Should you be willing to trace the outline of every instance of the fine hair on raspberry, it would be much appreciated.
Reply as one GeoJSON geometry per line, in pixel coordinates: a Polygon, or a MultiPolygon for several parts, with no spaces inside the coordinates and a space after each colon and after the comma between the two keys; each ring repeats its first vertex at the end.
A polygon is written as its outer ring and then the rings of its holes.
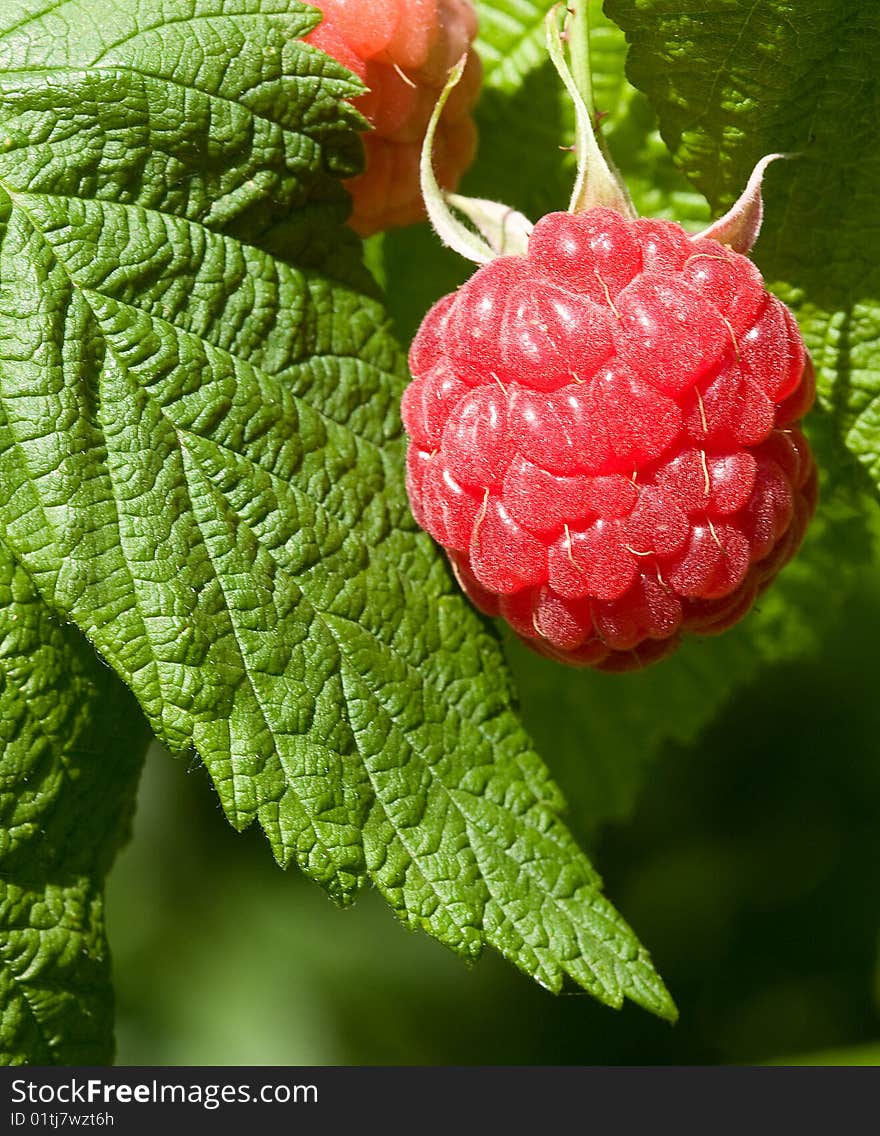
{"type": "Polygon", "coordinates": [[[714,635],[739,620],[797,550],[816,504],[815,462],[798,424],[814,397],[814,376],[795,319],[767,289],[750,259],[711,237],[693,237],[675,222],[626,218],[610,208],[594,207],[579,213],[550,213],[533,227],[526,254],[494,258],[428,313],[410,349],[411,382],[403,399],[403,420],[409,436],[408,489],[415,518],[447,552],[463,589],[482,612],[503,617],[531,648],[565,663],[617,671],[643,666],[672,652],[685,634],[714,635]]]}

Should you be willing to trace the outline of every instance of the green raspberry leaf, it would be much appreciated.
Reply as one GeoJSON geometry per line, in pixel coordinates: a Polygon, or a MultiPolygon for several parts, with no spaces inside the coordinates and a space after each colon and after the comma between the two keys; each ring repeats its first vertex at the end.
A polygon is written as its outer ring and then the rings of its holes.
{"type": "Polygon", "coordinates": [[[627,997],[666,1017],[675,1015],[668,995],[632,932],[601,894],[599,880],[559,818],[561,798],[513,711],[511,687],[497,642],[458,592],[444,561],[408,513],[398,404],[406,368],[360,264],[359,245],[343,226],[347,200],[336,179],[357,171],[359,119],[344,100],[359,89],[340,67],[298,41],[317,17],[284,0],[142,0],[95,22],[74,1],[31,0],[0,28],[0,181],[8,213],[0,260],[0,528],[49,606],[78,625],[133,691],[158,737],[176,753],[194,748],[209,770],[229,820],[239,829],[258,819],[280,864],[296,863],[345,904],[369,878],[409,926],[425,930],[469,958],[489,943],[551,990],[570,977],[612,1006],[627,997]]]}
{"type": "MultiPolygon", "coordinates": [[[[876,489],[880,481],[880,240],[874,218],[880,188],[880,171],[876,159],[880,105],[880,27],[875,6],[854,0],[757,0],[607,0],[608,13],[624,30],[632,46],[627,69],[632,81],[649,95],[659,114],[662,131],[679,164],[719,213],[738,195],[757,159],[770,152],[797,153],[796,161],[774,163],[765,180],[765,220],[755,257],[775,291],[795,309],[817,370],[820,404],[829,417],[839,444],[858,459],[876,489]]],[[[840,454],[830,450],[828,465],[841,468],[840,454]]]]}
{"type": "Polygon", "coordinates": [[[112,1058],[113,1038],[109,956],[104,931],[104,879],[119,846],[127,839],[138,776],[149,733],[132,697],[73,627],[58,624],[6,547],[0,546],[0,828],[0,1064],[101,1064],[112,1058]]]}

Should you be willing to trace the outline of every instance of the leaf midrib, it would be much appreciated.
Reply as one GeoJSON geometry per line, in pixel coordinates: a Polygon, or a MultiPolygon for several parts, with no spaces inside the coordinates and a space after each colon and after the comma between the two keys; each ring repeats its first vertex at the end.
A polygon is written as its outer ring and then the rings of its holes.
{"type": "MultiPolygon", "coordinates": [[[[31,76],[81,74],[85,75],[94,73],[110,76],[121,73],[135,75],[159,84],[163,84],[203,95],[210,100],[231,106],[250,115],[253,119],[272,125],[287,135],[296,135],[298,132],[256,110],[243,101],[229,97],[195,84],[189,84],[174,78],[120,63],[106,66],[88,65],[69,65],[46,67],[20,67],[0,71],[0,87],[8,77],[20,75],[31,76]]],[[[301,80],[317,84],[333,83],[339,85],[341,98],[353,98],[363,92],[342,78],[336,79],[327,75],[303,75],[301,80]]]]}
{"type": "MultiPolygon", "coordinates": [[[[260,693],[252,670],[249,652],[240,638],[237,622],[233,615],[234,610],[229,602],[222,573],[216,565],[209,540],[207,540],[195,511],[193,510],[195,522],[202,536],[202,543],[214,571],[214,576],[222,593],[230,624],[249,689],[264,725],[270,737],[276,739],[276,731],[260,693]]],[[[300,802],[303,815],[307,818],[310,830],[316,844],[327,857],[328,861],[335,864],[337,859],[336,850],[326,843],[317,830],[317,820],[296,790],[290,777],[284,777],[285,790],[293,793],[300,802]]],[[[237,523],[243,523],[216,488],[207,473],[202,469],[194,455],[187,451],[194,465],[199,471],[212,496],[237,523]]],[[[294,580],[293,585],[305,601],[305,596],[294,580]]],[[[328,827],[333,827],[331,822],[328,827]]]]}

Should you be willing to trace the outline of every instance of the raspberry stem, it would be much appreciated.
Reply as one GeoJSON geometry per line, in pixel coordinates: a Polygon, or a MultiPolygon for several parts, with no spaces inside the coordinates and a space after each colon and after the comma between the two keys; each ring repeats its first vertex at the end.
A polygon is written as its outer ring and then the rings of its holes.
{"type": "Polygon", "coordinates": [[[569,212],[578,213],[597,206],[606,206],[633,220],[637,215],[624,182],[604,151],[593,124],[589,50],[588,0],[573,0],[573,17],[567,32],[574,73],[566,57],[561,37],[558,5],[548,13],[545,24],[548,50],[552,61],[574,104],[576,123],[576,139],[577,175],[569,207],[569,212]]]}
{"type": "MultiPolygon", "coordinates": [[[[591,117],[595,114],[593,99],[589,39],[589,0],[569,0],[568,9],[569,15],[566,32],[572,77],[591,117]]],[[[579,139],[576,145],[581,144],[579,139]]]]}
{"type": "Polygon", "coordinates": [[[435,133],[448,97],[461,78],[468,58],[463,55],[450,72],[447,82],[432,112],[424,137],[420,160],[420,183],[426,212],[431,223],[443,243],[474,263],[485,264],[498,256],[525,254],[533,225],[525,216],[505,204],[480,198],[471,198],[443,190],[438,183],[434,170],[433,153],[435,133]],[[468,218],[476,232],[461,222],[450,206],[468,218]]]}

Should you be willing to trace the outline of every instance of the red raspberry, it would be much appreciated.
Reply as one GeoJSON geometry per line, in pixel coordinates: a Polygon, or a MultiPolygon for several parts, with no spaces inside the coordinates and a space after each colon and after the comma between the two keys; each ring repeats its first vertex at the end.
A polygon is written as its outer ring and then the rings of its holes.
{"type": "Polygon", "coordinates": [[[816,503],[816,469],[797,421],[814,399],[814,375],[793,316],[765,287],[752,261],[713,239],[690,237],[677,223],[627,218],[600,206],[578,214],[552,213],[535,225],[525,255],[499,257],[478,270],[458,292],[443,298],[429,311],[410,350],[413,379],[403,398],[403,417],[410,439],[407,486],[415,518],[446,549],[466,594],[487,614],[503,616],[531,648],[561,661],[617,671],[647,664],[673,651],[683,633],[713,634],[737,622],[798,548],[816,503]]]}
{"type": "MultiPolygon", "coordinates": [[[[446,82],[450,70],[471,45],[477,30],[476,16],[470,0],[308,0],[325,14],[322,22],[306,39],[358,75],[370,89],[353,103],[374,128],[364,136],[366,172],[345,183],[353,198],[353,212],[349,222],[361,236],[422,220],[426,213],[419,186],[419,153],[431,113],[446,82]]],[[[479,93],[481,74],[480,59],[472,49],[461,80],[446,105],[435,136],[435,167],[440,185],[453,190],[476,152],[476,129],[470,113],[479,93]]]]}

